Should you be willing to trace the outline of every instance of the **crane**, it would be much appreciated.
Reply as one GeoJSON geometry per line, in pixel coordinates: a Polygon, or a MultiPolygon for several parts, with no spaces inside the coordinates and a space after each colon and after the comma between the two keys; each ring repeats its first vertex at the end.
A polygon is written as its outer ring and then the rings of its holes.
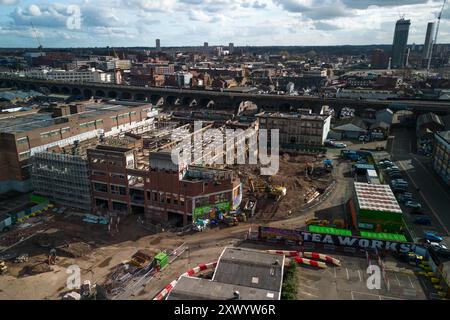
{"type": "Polygon", "coordinates": [[[113,51],[114,57],[114,58],[118,59],[119,58],[115,49],[113,45],[112,46],[111,32],[109,28],[107,29],[108,31],[108,35],[111,47],[113,51]]]}
{"type": "Polygon", "coordinates": [[[441,10],[438,16],[437,26],[436,29],[435,36],[433,42],[431,46],[430,54],[430,58],[428,60],[427,73],[427,77],[428,77],[431,66],[431,62],[435,45],[437,44],[438,35],[440,26],[440,24],[442,17],[447,1],[448,0],[444,0],[443,3],[441,10]]]}
{"type": "Polygon", "coordinates": [[[38,49],[41,50],[43,49],[43,47],[40,39],[37,30],[32,22],[30,22],[33,32],[35,38],[39,45],[38,49]]]}

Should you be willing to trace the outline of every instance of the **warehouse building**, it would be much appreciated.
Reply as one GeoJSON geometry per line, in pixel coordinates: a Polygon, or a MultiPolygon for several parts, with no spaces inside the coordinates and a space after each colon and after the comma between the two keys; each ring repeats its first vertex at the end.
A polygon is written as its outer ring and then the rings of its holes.
{"type": "Polygon", "coordinates": [[[374,184],[355,182],[353,199],[349,202],[350,212],[351,213],[354,227],[358,230],[400,234],[407,230],[402,210],[396,198],[389,185],[374,184]]]}
{"type": "Polygon", "coordinates": [[[128,131],[143,125],[153,123],[158,114],[157,110],[153,109],[151,104],[117,102],[113,101],[107,103],[94,101],[86,101],[86,102],[69,105],[58,105],[50,111],[41,110],[37,112],[23,115],[13,115],[9,118],[0,119],[0,193],[15,190],[21,192],[27,192],[31,190],[30,176],[31,162],[31,157],[40,152],[51,152],[63,149],[75,143],[95,138],[112,136],[124,131],[128,131]]]}
{"type": "Polygon", "coordinates": [[[212,280],[182,276],[166,300],[280,300],[285,260],[284,255],[273,254],[259,251],[241,248],[228,248],[224,249],[220,257],[215,271],[212,280]]]}

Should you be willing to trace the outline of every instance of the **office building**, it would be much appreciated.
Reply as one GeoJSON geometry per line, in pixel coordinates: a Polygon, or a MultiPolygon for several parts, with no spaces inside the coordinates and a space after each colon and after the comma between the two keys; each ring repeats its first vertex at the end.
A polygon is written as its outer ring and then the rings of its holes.
{"type": "Polygon", "coordinates": [[[159,53],[161,50],[160,39],[156,39],[156,49],[159,53]]]}
{"type": "Polygon", "coordinates": [[[229,54],[233,54],[234,52],[234,43],[230,43],[229,46],[229,54]]]}
{"type": "Polygon", "coordinates": [[[403,18],[397,21],[394,35],[394,39],[392,49],[392,68],[401,68],[405,67],[406,62],[407,42],[408,44],[409,29],[411,24],[410,20],[406,20],[403,18]]]}
{"type": "Polygon", "coordinates": [[[432,51],[432,47],[434,43],[435,26],[435,22],[429,22],[428,25],[426,35],[423,52],[423,59],[427,61],[431,58],[432,51]]]}

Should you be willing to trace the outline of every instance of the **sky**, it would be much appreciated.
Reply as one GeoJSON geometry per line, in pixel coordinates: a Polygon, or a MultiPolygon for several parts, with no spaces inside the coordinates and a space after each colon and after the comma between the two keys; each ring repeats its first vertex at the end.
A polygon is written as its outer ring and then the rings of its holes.
{"type": "MultiPolygon", "coordinates": [[[[162,46],[201,46],[205,41],[212,45],[226,45],[231,42],[238,46],[299,46],[392,44],[395,21],[402,16],[411,20],[409,43],[424,44],[427,23],[435,20],[442,6],[443,0],[237,0],[56,0],[0,0],[0,47],[37,47],[36,32],[44,47],[106,47],[138,46],[149,47],[155,46],[155,39],[160,38],[162,46]],[[34,32],[31,26],[31,22],[36,27],[34,32]]],[[[438,43],[450,43],[450,3],[444,11],[438,43]]]]}

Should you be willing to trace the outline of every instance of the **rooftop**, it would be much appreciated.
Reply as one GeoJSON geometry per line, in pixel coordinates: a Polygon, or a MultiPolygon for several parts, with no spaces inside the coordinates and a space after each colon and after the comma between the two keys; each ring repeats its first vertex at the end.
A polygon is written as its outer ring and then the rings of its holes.
{"type": "Polygon", "coordinates": [[[296,112],[289,113],[271,112],[263,112],[256,115],[257,117],[280,118],[292,119],[309,120],[314,120],[323,121],[325,120],[330,116],[326,115],[313,115],[315,114],[307,115],[296,112]]]}
{"type": "Polygon", "coordinates": [[[7,119],[0,119],[0,132],[9,133],[17,133],[26,132],[42,128],[50,127],[61,122],[61,120],[65,118],[76,117],[81,120],[83,119],[94,118],[106,113],[114,112],[118,112],[146,105],[146,104],[137,103],[113,102],[105,103],[87,102],[89,103],[84,103],[86,111],[80,113],[57,118],[53,118],[53,114],[49,112],[31,114],[23,116],[12,117],[7,119]]]}
{"type": "Polygon", "coordinates": [[[361,183],[356,182],[354,183],[356,194],[357,199],[360,209],[366,210],[377,211],[384,211],[402,214],[402,211],[394,194],[391,189],[389,185],[384,185],[361,183]]]}
{"type": "Polygon", "coordinates": [[[272,254],[264,252],[239,248],[226,248],[222,254],[218,264],[216,270],[213,280],[218,282],[254,288],[267,290],[275,292],[279,292],[281,288],[284,258],[282,255],[272,254]]]}
{"type": "Polygon", "coordinates": [[[185,276],[180,279],[175,287],[168,297],[167,300],[235,300],[234,292],[238,291],[241,300],[278,300],[278,293],[270,292],[265,290],[246,287],[230,284],[221,283],[205,279],[186,277],[185,276]]]}

